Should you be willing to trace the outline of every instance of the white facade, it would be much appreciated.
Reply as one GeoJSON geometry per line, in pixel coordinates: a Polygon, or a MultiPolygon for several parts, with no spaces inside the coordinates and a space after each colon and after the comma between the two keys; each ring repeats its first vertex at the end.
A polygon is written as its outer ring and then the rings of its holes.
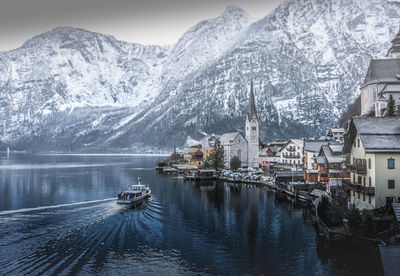
{"type": "Polygon", "coordinates": [[[258,168],[259,166],[260,161],[259,156],[260,156],[259,149],[259,124],[257,119],[255,118],[251,119],[250,121],[248,117],[247,116],[246,123],[246,139],[248,142],[248,166],[254,168],[258,168]]]}
{"type": "Polygon", "coordinates": [[[303,164],[303,151],[304,141],[301,139],[292,139],[284,146],[279,150],[280,154],[280,163],[291,166],[302,166],[303,164]]]}
{"type": "Polygon", "coordinates": [[[361,210],[365,209],[369,210],[379,208],[384,206],[391,200],[394,202],[400,202],[400,153],[366,153],[363,143],[359,135],[357,135],[353,144],[350,155],[350,162],[359,167],[365,168],[365,171],[362,170],[355,171],[350,174],[352,184],[362,186],[358,191],[354,190],[350,191],[350,200],[357,208],[361,210]],[[394,168],[392,169],[388,167],[388,162],[394,162],[394,168]],[[389,181],[393,181],[393,185],[389,181]]]}
{"type": "Polygon", "coordinates": [[[233,132],[231,133],[226,133],[222,135],[219,138],[221,143],[221,147],[222,145],[224,149],[224,164],[225,168],[230,169],[230,161],[233,156],[238,156],[241,161],[242,165],[242,167],[246,167],[248,164],[247,158],[248,154],[247,151],[247,147],[248,147],[246,139],[242,136],[240,132],[233,132]]]}

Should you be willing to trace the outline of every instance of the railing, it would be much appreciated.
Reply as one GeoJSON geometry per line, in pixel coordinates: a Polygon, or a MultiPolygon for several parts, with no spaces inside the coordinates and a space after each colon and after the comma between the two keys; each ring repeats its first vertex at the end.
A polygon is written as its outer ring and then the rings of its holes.
{"type": "Polygon", "coordinates": [[[369,187],[361,185],[357,183],[352,183],[348,181],[345,181],[343,182],[348,189],[358,192],[364,193],[370,195],[374,195],[375,193],[375,187],[369,187]]]}
{"type": "Polygon", "coordinates": [[[352,173],[362,174],[366,174],[366,165],[360,165],[348,164],[347,167],[348,171],[352,173]]]}
{"type": "Polygon", "coordinates": [[[297,158],[295,159],[300,158],[300,155],[299,154],[295,155],[283,154],[283,157],[286,158],[294,158],[292,159],[297,158]]]}

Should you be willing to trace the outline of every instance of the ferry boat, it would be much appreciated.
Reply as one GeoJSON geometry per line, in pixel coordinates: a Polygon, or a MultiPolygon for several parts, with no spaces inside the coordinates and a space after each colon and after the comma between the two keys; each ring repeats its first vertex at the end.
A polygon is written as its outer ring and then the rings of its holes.
{"type": "Polygon", "coordinates": [[[138,184],[129,186],[127,191],[123,191],[120,193],[118,195],[117,203],[120,204],[129,204],[137,202],[142,200],[150,196],[151,192],[150,188],[146,185],[141,184],[139,178],[138,183],[138,184]]]}

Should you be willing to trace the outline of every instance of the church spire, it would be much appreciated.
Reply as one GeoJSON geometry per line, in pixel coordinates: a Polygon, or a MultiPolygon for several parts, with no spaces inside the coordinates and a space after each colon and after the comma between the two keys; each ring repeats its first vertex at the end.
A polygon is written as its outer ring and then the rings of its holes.
{"type": "Polygon", "coordinates": [[[249,106],[249,110],[248,114],[249,120],[253,119],[254,118],[258,120],[258,118],[256,110],[255,100],[253,88],[253,80],[251,79],[250,95],[249,106]]]}
{"type": "Polygon", "coordinates": [[[400,58],[400,29],[399,31],[395,37],[391,42],[392,42],[392,47],[388,50],[387,57],[390,58],[400,58]]]}

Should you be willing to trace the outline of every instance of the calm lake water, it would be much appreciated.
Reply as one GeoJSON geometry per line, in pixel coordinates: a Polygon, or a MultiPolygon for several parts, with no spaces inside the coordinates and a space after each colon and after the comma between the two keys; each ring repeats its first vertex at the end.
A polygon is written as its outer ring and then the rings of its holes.
{"type": "Polygon", "coordinates": [[[274,192],[259,187],[224,183],[206,183],[201,185],[158,174],[154,170],[155,162],[164,157],[144,156],[82,156],[20,155],[12,154],[8,159],[4,154],[0,159],[0,275],[35,274],[168,275],[206,275],[210,274],[229,275],[365,275],[378,273],[376,260],[358,256],[352,249],[329,249],[324,242],[318,239],[312,227],[311,210],[301,205],[280,199],[274,192]],[[143,204],[127,208],[116,204],[115,199],[123,187],[136,182],[137,176],[150,185],[153,196],[143,204]]]}

